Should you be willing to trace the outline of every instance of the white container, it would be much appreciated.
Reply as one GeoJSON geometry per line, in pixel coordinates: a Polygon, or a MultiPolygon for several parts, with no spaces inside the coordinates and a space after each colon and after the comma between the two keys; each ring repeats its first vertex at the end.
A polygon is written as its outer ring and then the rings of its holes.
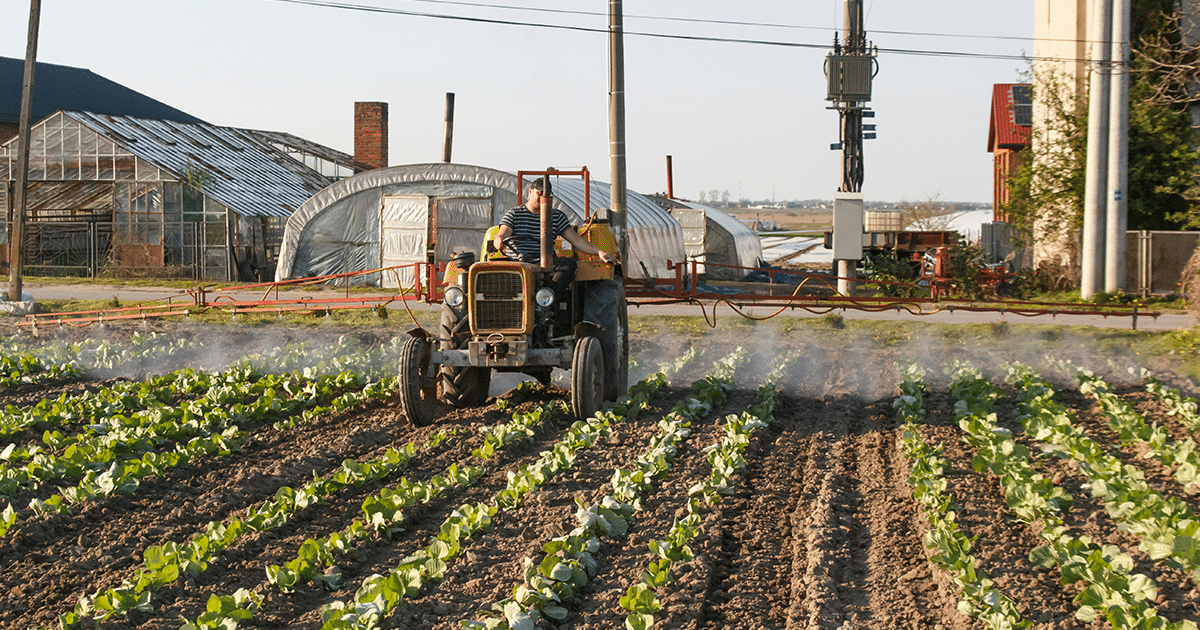
{"type": "Polygon", "coordinates": [[[902,226],[901,213],[898,211],[866,211],[864,219],[864,228],[866,232],[891,232],[900,231],[902,226]]]}

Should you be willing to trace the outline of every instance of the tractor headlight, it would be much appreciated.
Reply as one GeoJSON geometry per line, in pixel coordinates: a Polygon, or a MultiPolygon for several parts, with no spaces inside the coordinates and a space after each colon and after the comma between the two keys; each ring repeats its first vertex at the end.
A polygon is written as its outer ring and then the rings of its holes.
{"type": "Polygon", "coordinates": [[[549,307],[555,302],[555,294],[550,288],[544,287],[537,291],[535,298],[537,304],[542,307],[549,307]]]}
{"type": "Polygon", "coordinates": [[[460,307],[464,302],[465,298],[462,289],[456,285],[451,285],[445,289],[444,297],[445,303],[452,307],[460,307]]]}

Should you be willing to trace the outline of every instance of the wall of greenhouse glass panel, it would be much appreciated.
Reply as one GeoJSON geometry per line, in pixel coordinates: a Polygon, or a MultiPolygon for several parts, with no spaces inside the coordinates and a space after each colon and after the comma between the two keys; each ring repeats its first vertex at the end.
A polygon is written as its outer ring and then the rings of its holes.
{"type": "MultiPolygon", "coordinates": [[[[59,111],[32,126],[24,247],[25,275],[101,277],[146,277],[246,281],[272,278],[287,217],[311,196],[338,179],[353,174],[353,157],[286,134],[159,120],[59,111]]],[[[0,230],[0,262],[7,271],[18,145],[14,138],[0,146],[0,230]]]]}

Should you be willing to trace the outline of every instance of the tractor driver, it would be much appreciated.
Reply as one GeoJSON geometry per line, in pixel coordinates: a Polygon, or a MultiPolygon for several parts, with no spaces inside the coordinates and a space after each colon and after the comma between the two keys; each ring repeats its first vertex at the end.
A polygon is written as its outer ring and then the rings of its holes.
{"type": "MultiPolygon", "coordinates": [[[[511,236],[525,263],[540,263],[540,211],[542,197],[551,198],[552,192],[549,181],[545,181],[546,190],[542,190],[544,180],[539,178],[530,183],[525,204],[508,210],[502,218],[493,242],[497,251],[502,251],[502,241],[511,236]]],[[[577,250],[585,254],[596,255],[606,264],[615,264],[618,260],[616,255],[600,249],[579,235],[569,222],[565,213],[558,209],[552,208],[550,231],[552,239],[561,236],[577,250]]],[[[550,284],[556,295],[560,296],[573,280],[577,264],[575,259],[556,257],[553,266],[553,273],[550,284]]]]}

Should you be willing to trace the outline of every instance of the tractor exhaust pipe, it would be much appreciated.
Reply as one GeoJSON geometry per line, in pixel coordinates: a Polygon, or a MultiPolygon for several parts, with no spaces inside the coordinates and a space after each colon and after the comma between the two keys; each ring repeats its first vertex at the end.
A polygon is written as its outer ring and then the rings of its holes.
{"type": "Polygon", "coordinates": [[[540,243],[541,247],[540,254],[540,265],[542,270],[546,272],[553,272],[553,258],[551,232],[550,230],[552,209],[551,198],[546,192],[549,188],[549,175],[542,175],[542,189],[543,193],[539,200],[540,204],[539,214],[540,218],[540,243]]]}

